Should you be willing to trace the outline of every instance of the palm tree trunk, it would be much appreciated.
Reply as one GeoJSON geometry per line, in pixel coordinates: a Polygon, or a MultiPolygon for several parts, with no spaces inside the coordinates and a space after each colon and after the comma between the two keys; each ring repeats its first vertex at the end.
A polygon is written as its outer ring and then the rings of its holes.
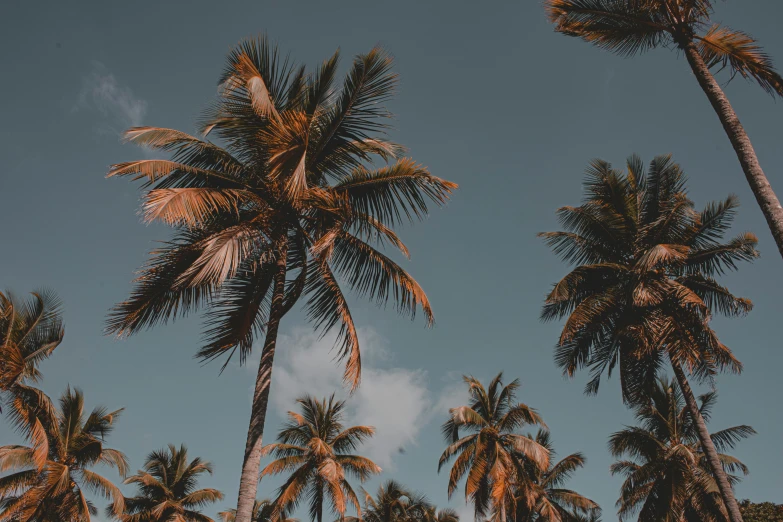
{"type": "Polygon", "coordinates": [[[236,517],[235,522],[251,522],[259,479],[263,432],[272,378],[273,364],[279,325],[283,312],[286,271],[287,249],[283,240],[283,245],[279,251],[272,298],[265,340],[259,365],[255,387],[241,477],[239,491],[236,517]]]}
{"type": "MultiPolygon", "coordinates": [[[[319,502],[317,518],[317,522],[322,522],[323,520],[323,501],[322,501],[320,502],[319,502]]],[[[323,499],[323,493],[322,495],[321,499],[322,497],[323,499]]]]}
{"type": "Polygon", "coordinates": [[[695,397],[684,372],[680,364],[671,358],[670,360],[691,417],[697,428],[698,437],[714,477],[717,483],[731,522],[743,522],[733,491],[719,458],[703,417],[701,413],[695,397]]]}
{"type": "Polygon", "coordinates": [[[690,41],[683,46],[684,53],[693,72],[719,118],[727,135],[737,155],[751,189],[762,211],[775,240],[781,256],[783,256],[783,209],[760,165],[750,140],[726,96],[710,72],[708,67],[699,53],[694,42],[690,41]]]}

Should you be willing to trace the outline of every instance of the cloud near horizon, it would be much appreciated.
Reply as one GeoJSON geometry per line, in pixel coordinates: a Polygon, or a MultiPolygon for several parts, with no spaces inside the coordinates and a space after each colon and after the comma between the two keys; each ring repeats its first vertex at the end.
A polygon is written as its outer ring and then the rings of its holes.
{"type": "Polygon", "coordinates": [[[306,393],[319,398],[335,393],[338,398],[347,400],[346,426],[362,424],[375,427],[376,435],[364,444],[362,453],[372,459],[385,470],[393,470],[395,456],[416,443],[421,430],[434,419],[442,417],[442,408],[456,406],[459,401],[451,385],[434,394],[428,387],[428,375],[424,370],[410,369],[394,366],[391,354],[386,348],[384,339],[372,328],[359,329],[363,361],[362,384],[350,397],[342,383],[342,364],[334,360],[333,337],[320,338],[310,330],[299,328],[280,338],[278,344],[286,349],[278,351],[270,401],[280,415],[296,408],[295,400],[306,393]]]}
{"type": "Polygon", "coordinates": [[[94,61],[92,65],[92,71],[83,78],[82,86],[74,111],[85,110],[91,110],[100,112],[105,120],[98,128],[99,134],[113,134],[119,136],[128,128],[142,125],[147,112],[148,105],[146,101],[135,96],[129,87],[121,84],[102,62],[94,61]]]}

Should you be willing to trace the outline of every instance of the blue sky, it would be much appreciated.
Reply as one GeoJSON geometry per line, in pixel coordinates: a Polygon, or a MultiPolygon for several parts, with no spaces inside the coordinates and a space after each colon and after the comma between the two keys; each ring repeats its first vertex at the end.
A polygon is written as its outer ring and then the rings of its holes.
{"type": "MultiPolygon", "coordinates": [[[[239,39],[265,32],[296,60],[313,66],[341,47],[344,68],[352,56],[380,43],[395,55],[402,83],[390,107],[396,115],[394,137],[436,175],[461,184],[451,203],[424,222],[401,231],[413,255],[407,267],[429,294],[438,322],[432,331],[358,299],[351,302],[367,354],[364,385],[350,401],[350,421],[375,424],[379,435],[366,451],[384,467],[383,479],[393,477],[427,493],[438,505],[446,505],[446,474],[437,475],[437,460],[443,446],[438,427],[463,395],[459,376],[467,372],[487,380],[500,371],[523,382],[519,399],[542,412],[561,455],[582,450],[589,460],[570,485],[599,502],[612,521],[620,480],[608,474],[607,436],[633,420],[621,403],[617,380],[606,383],[597,397],[583,397],[584,376],[565,381],[551,359],[560,325],[539,323],[538,315],[545,291],[567,270],[534,235],[556,227],[555,208],[580,201],[582,170],[595,156],[620,164],[633,152],[646,159],[671,152],[689,175],[691,195],[698,205],[736,192],[743,204],[733,232],[752,230],[760,236],[761,260],[724,279],[734,292],[752,299],[757,307],[747,318],[715,321],[719,334],[745,364],[743,376],[721,376],[713,429],[749,423],[760,433],[735,451],[752,469],[738,489],[738,497],[783,502],[780,446],[783,418],[774,405],[781,395],[779,372],[783,359],[778,333],[783,265],[721,127],[681,56],[662,50],[628,61],[551,32],[538,1],[484,3],[466,2],[166,2],[7,3],[0,18],[0,56],[2,61],[0,207],[3,220],[0,285],[21,294],[43,285],[56,289],[66,303],[66,338],[54,357],[43,366],[45,391],[57,396],[68,383],[84,388],[88,403],[127,408],[109,442],[127,453],[135,470],[149,451],[169,443],[186,442],[193,453],[213,461],[216,473],[203,484],[223,490],[228,498],[208,514],[234,503],[255,370],[232,365],[220,376],[219,365],[200,366],[192,357],[199,345],[200,321],[195,316],[119,342],[101,335],[106,309],[126,296],[134,272],[167,229],[140,224],[138,189],[125,181],[103,179],[110,164],[144,157],[144,151],[120,143],[119,132],[132,125],[158,125],[193,132],[197,115],[213,98],[225,54],[239,39]]],[[[266,436],[269,441],[296,395],[306,392],[324,395],[339,387],[339,369],[332,364],[328,340],[316,339],[298,311],[285,317],[266,436]]],[[[780,104],[740,78],[725,88],[749,133],[773,186],[783,192],[780,104]]],[[[783,8],[777,0],[718,2],[716,19],[750,32],[783,64],[783,35],[777,27],[783,8]]],[[[17,439],[0,421],[0,444],[17,439]]],[[[270,496],[277,483],[264,480],[260,496],[270,496]]],[[[465,511],[464,502],[455,497],[451,505],[465,511]]]]}

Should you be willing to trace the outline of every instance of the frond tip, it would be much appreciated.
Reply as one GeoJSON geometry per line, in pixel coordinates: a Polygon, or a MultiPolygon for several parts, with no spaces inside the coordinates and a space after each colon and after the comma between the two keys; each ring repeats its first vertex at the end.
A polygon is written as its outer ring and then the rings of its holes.
{"type": "Polygon", "coordinates": [[[753,79],[769,94],[783,96],[783,79],[775,70],[771,59],[751,36],[741,31],[733,30],[724,26],[714,25],[702,36],[697,36],[697,48],[705,63],[711,68],[720,67],[721,69],[729,67],[733,78],[737,73],[746,79],[753,79]]]}

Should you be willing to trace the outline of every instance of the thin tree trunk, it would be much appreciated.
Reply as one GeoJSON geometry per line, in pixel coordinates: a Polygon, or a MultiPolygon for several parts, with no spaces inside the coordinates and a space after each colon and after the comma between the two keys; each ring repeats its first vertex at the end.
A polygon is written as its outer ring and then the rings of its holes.
{"type": "Polygon", "coordinates": [[[682,47],[690,66],[700,85],[718,116],[729,139],[737,155],[749,185],[763,213],[774,238],[780,253],[783,257],[783,209],[760,165],[750,140],[727,98],[699,53],[694,43],[690,41],[682,47]]]}
{"type": "Polygon", "coordinates": [[[253,510],[259,479],[263,432],[272,378],[272,374],[279,324],[283,314],[284,294],[285,288],[287,251],[284,241],[276,262],[278,271],[275,275],[273,293],[265,339],[258,371],[255,387],[241,477],[239,491],[236,518],[236,522],[252,522],[253,510]]]}
{"type": "MultiPolygon", "coordinates": [[[[321,500],[318,507],[317,522],[322,522],[323,520],[323,500],[321,500]]],[[[323,498],[323,493],[321,493],[321,498],[323,498]]]]}
{"type": "Polygon", "coordinates": [[[725,506],[731,522],[743,522],[733,491],[719,458],[703,417],[701,413],[695,397],[684,372],[678,361],[670,360],[691,417],[697,428],[698,437],[714,477],[717,483],[725,506]]]}

